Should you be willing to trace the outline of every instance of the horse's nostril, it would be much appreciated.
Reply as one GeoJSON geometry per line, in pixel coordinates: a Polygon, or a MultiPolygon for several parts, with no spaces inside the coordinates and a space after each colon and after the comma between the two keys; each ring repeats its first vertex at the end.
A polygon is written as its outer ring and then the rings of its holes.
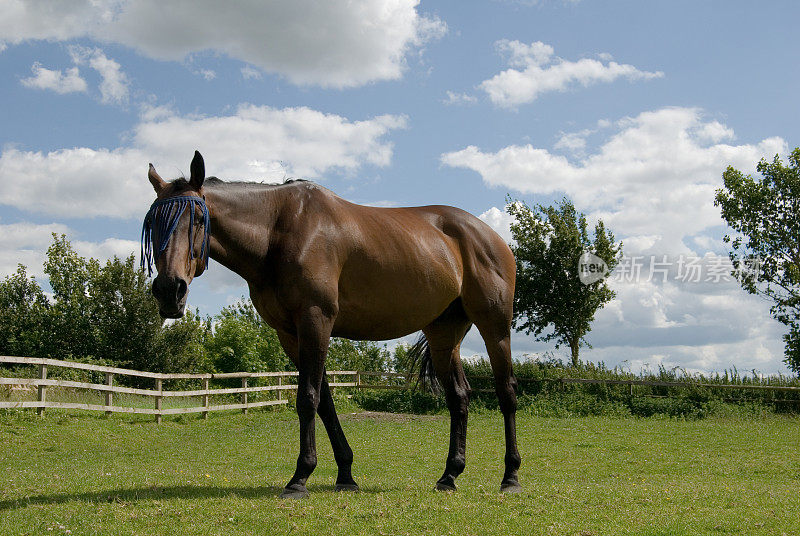
{"type": "Polygon", "coordinates": [[[186,281],[182,279],[179,279],[177,284],[176,293],[176,301],[179,302],[183,299],[187,292],[188,287],[186,281]]]}
{"type": "Polygon", "coordinates": [[[162,288],[163,286],[158,278],[157,278],[153,280],[153,281],[151,289],[151,294],[158,299],[163,292],[162,293],[162,288]]]}

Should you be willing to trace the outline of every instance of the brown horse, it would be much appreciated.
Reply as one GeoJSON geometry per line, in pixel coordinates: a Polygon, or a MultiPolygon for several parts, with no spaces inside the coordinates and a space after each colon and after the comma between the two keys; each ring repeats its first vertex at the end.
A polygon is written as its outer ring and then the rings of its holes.
{"type": "Polygon", "coordinates": [[[189,180],[163,181],[151,164],[148,176],[158,197],[145,222],[145,245],[151,238],[158,274],[152,288],[163,317],[182,317],[189,283],[206,269],[207,255],[246,279],[254,306],[266,322],[277,331],[282,346],[299,371],[296,407],[300,425],[300,452],[294,474],[281,497],[306,497],[306,482],[316,465],[315,416],[318,412],[329,436],[338,468],[336,490],[358,490],[350,471],[354,456],[339,424],[325,373],[325,358],[331,336],[365,340],[396,339],[422,329],[436,376],[444,389],[451,418],[449,451],[443,476],[437,482],[436,489],[455,490],[455,479],[465,468],[465,444],[470,389],[462,368],[459,347],[470,326],[476,325],[486,344],[505,425],[506,452],[502,491],[519,492],[515,415],[517,406],[510,350],[510,332],[515,281],[515,260],[508,246],[488,225],[462,210],[446,206],[402,208],[376,208],[353,204],[310,182],[296,181],[280,185],[225,182],[213,177],[206,179],[203,157],[195,151],[189,180]]]}

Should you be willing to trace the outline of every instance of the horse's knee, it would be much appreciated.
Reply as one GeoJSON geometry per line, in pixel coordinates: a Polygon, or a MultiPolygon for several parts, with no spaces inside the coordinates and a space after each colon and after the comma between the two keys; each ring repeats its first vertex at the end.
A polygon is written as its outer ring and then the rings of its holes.
{"type": "Polygon", "coordinates": [[[504,380],[496,382],[496,393],[498,397],[499,406],[501,411],[504,415],[516,413],[518,406],[516,392],[516,380],[513,376],[504,380]]]}
{"type": "Polygon", "coordinates": [[[469,385],[464,377],[464,382],[454,382],[446,388],[446,399],[451,415],[455,415],[462,416],[467,414],[471,390],[469,385]]]}
{"type": "Polygon", "coordinates": [[[296,408],[298,415],[302,418],[313,418],[318,409],[320,400],[319,393],[312,387],[308,387],[297,391],[296,400],[296,408]]]}
{"type": "Polygon", "coordinates": [[[498,397],[499,401],[499,406],[501,411],[504,415],[516,413],[518,406],[516,395],[512,391],[510,395],[502,396],[498,397]]]}

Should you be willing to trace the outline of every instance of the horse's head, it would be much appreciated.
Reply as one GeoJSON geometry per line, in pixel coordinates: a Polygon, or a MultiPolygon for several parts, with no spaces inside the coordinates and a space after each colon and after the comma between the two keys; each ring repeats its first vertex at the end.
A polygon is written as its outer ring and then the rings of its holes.
{"type": "Polygon", "coordinates": [[[158,196],[145,217],[142,233],[142,268],[146,263],[150,274],[154,263],[158,274],[153,282],[152,293],[158,302],[160,315],[165,318],[179,318],[183,316],[187,297],[188,287],[193,278],[201,275],[207,266],[209,249],[208,238],[210,220],[202,189],[205,176],[205,168],[202,156],[196,151],[190,166],[191,175],[188,181],[182,178],[171,182],[164,181],[150,163],[148,178],[158,196]]]}

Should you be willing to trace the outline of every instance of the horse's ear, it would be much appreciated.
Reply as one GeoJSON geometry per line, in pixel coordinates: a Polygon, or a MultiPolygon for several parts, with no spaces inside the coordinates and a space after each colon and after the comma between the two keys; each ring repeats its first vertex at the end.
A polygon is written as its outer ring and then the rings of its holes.
{"type": "Polygon", "coordinates": [[[156,193],[159,194],[165,188],[167,184],[159,175],[156,171],[152,163],[149,165],[148,178],[152,185],[156,193]]]}
{"type": "Polygon", "coordinates": [[[205,178],[205,167],[203,158],[199,151],[195,151],[194,157],[191,163],[190,168],[191,175],[190,176],[190,184],[195,190],[199,190],[202,186],[205,178]]]}

